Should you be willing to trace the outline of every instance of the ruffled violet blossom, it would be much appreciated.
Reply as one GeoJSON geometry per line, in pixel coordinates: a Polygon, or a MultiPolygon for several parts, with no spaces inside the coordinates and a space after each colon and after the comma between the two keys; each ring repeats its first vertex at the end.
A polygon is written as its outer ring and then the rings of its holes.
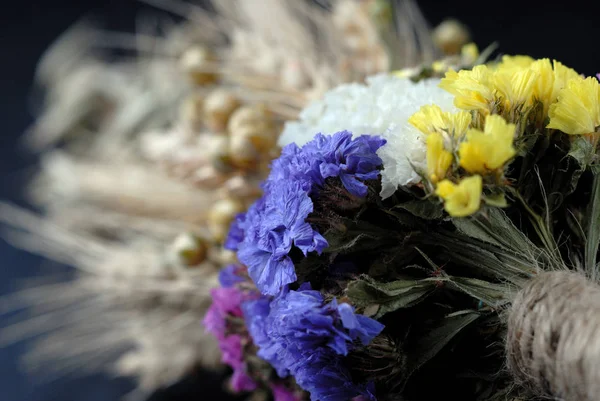
{"type": "Polygon", "coordinates": [[[235,221],[227,243],[235,244],[230,249],[237,248],[239,260],[248,267],[249,274],[260,291],[266,295],[276,295],[284,285],[295,282],[297,278],[292,260],[289,255],[293,247],[298,248],[305,256],[310,252],[321,253],[328,245],[324,237],[307,222],[307,218],[313,211],[313,197],[318,196],[319,189],[323,186],[327,178],[338,177],[347,191],[354,196],[363,197],[367,195],[367,187],[363,181],[377,178],[382,161],[375,152],[386,142],[378,137],[365,135],[352,139],[351,132],[343,131],[330,136],[318,134],[301,148],[292,143],[283,149],[281,156],[272,163],[270,175],[263,185],[264,195],[250,207],[246,214],[235,221]],[[243,230],[243,241],[236,241],[238,237],[243,230]]]}
{"type": "Polygon", "coordinates": [[[346,303],[338,304],[335,299],[329,303],[325,303],[321,293],[311,289],[309,283],[304,283],[296,292],[285,287],[282,292],[269,303],[264,300],[248,301],[243,306],[243,310],[249,332],[258,349],[258,356],[269,362],[276,370],[280,377],[293,376],[300,387],[309,392],[313,401],[344,401],[360,395],[374,400],[373,387],[364,383],[354,383],[347,368],[343,365],[343,357],[347,355],[356,341],[366,345],[382,331],[384,327],[381,323],[362,315],[355,314],[353,308],[346,303]]]}

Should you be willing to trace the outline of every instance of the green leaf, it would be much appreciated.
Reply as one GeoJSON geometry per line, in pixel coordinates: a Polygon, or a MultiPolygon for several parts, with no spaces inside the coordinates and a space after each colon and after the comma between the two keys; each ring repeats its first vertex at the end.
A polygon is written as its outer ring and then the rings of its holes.
{"type": "Polygon", "coordinates": [[[427,199],[422,200],[414,200],[399,204],[395,206],[391,209],[401,209],[405,210],[409,212],[413,215],[420,218],[427,220],[434,220],[441,219],[444,215],[443,207],[441,203],[437,203],[427,199]]]}
{"type": "Polygon", "coordinates": [[[349,219],[345,219],[340,225],[344,226],[344,230],[338,229],[331,229],[324,233],[324,236],[328,242],[329,246],[324,251],[324,253],[335,253],[358,252],[374,249],[398,242],[397,233],[386,230],[378,226],[372,225],[362,220],[357,222],[353,221],[349,219]]]}
{"type": "Polygon", "coordinates": [[[418,218],[409,212],[404,210],[399,211],[389,210],[384,210],[382,211],[396,218],[397,222],[402,226],[407,229],[414,229],[418,227],[420,222],[418,218]]]}
{"type": "Polygon", "coordinates": [[[421,280],[399,280],[386,283],[378,282],[366,276],[360,279],[350,282],[347,287],[346,294],[354,305],[358,307],[373,309],[377,304],[378,308],[374,318],[378,318],[388,313],[403,308],[407,308],[416,305],[427,297],[435,288],[436,284],[434,280],[427,279],[421,280]]]}
{"type": "Polygon", "coordinates": [[[593,144],[585,137],[581,135],[576,135],[571,143],[571,147],[568,155],[576,159],[582,168],[584,170],[594,162],[596,158],[595,150],[593,144]]]}
{"type": "MultiPolygon", "coordinates": [[[[504,248],[502,241],[498,239],[496,235],[491,231],[489,226],[492,224],[488,219],[482,218],[480,214],[470,218],[453,218],[452,221],[456,228],[462,233],[472,238],[500,247],[504,248]]],[[[497,209],[490,208],[490,210],[495,210],[497,209]]]]}
{"type": "Polygon", "coordinates": [[[411,372],[415,371],[438,354],[441,350],[465,328],[481,316],[479,313],[472,311],[465,311],[446,316],[438,325],[427,331],[425,335],[421,337],[416,345],[411,351],[408,357],[409,368],[411,372]]]}
{"type": "Polygon", "coordinates": [[[504,282],[518,283],[527,279],[535,273],[537,264],[536,255],[532,255],[521,252],[514,252],[499,246],[457,233],[446,233],[439,231],[428,233],[426,240],[429,244],[437,247],[439,257],[463,266],[472,268],[483,274],[499,279],[504,282]]]}
{"type": "Polygon", "coordinates": [[[483,199],[487,205],[496,207],[503,208],[508,206],[508,204],[505,197],[503,193],[496,193],[498,194],[494,194],[484,195],[483,199]]]}
{"type": "Polygon", "coordinates": [[[512,293],[511,288],[508,284],[499,284],[473,278],[459,277],[448,277],[447,279],[450,284],[460,291],[465,293],[482,302],[487,305],[494,307],[499,307],[507,303],[511,293],[512,293]]]}
{"type": "Polygon", "coordinates": [[[523,250],[535,252],[537,248],[527,237],[523,232],[514,225],[503,210],[496,208],[486,208],[485,211],[478,214],[471,218],[463,219],[454,219],[452,220],[456,228],[463,233],[468,236],[505,249],[518,253],[523,250]]]}

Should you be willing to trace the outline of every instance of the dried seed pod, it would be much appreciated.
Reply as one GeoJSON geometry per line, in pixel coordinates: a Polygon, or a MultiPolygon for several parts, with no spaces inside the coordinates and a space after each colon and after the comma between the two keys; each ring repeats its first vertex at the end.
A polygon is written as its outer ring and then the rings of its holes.
{"type": "Polygon", "coordinates": [[[207,259],[209,248],[209,242],[205,239],[191,233],[183,233],[175,239],[171,246],[171,252],[177,264],[191,267],[196,266],[203,262],[207,259]]]}
{"type": "Polygon", "coordinates": [[[470,41],[470,33],[465,25],[454,19],[447,19],[435,28],[433,32],[433,38],[435,45],[448,55],[454,55],[459,53],[463,45],[464,45],[470,41]]]}
{"type": "Polygon", "coordinates": [[[230,134],[247,125],[259,125],[264,124],[268,126],[273,125],[273,114],[269,111],[265,105],[259,104],[253,105],[246,105],[239,108],[232,114],[228,124],[228,130],[230,134]]]}
{"type": "Polygon", "coordinates": [[[189,179],[195,185],[201,187],[207,187],[212,188],[221,186],[226,180],[226,176],[215,168],[214,166],[209,165],[197,169],[189,179]]]}
{"type": "Polygon", "coordinates": [[[270,111],[264,105],[254,105],[241,107],[233,113],[228,125],[228,130],[231,137],[241,141],[241,137],[251,142],[255,149],[262,153],[267,153],[276,145],[278,132],[278,128],[270,111]]]}
{"type": "Polygon", "coordinates": [[[218,79],[218,75],[215,73],[207,71],[216,60],[216,58],[212,52],[206,48],[201,46],[194,46],[183,53],[180,62],[181,68],[189,75],[193,82],[199,85],[205,85],[213,83],[218,79]]]}
{"type": "Polygon", "coordinates": [[[220,135],[209,134],[211,139],[205,143],[201,149],[205,149],[208,162],[219,174],[230,174],[235,169],[230,160],[229,153],[229,143],[230,141],[228,137],[220,135]]]}
{"type": "Polygon", "coordinates": [[[240,105],[240,101],[234,94],[227,90],[223,89],[216,89],[207,96],[204,103],[204,111],[203,115],[205,124],[212,130],[216,132],[223,132],[226,128],[231,115],[240,105]]]}
{"type": "Polygon", "coordinates": [[[219,247],[217,248],[219,249],[210,255],[214,255],[214,261],[220,265],[223,266],[231,264],[238,263],[238,260],[235,252],[219,247]]]}
{"type": "Polygon", "coordinates": [[[243,203],[236,199],[230,198],[226,198],[216,202],[209,212],[208,217],[208,222],[209,228],[214,239],[218,242],[223,242],[225,239],[229,230],[231,223],[237,214],[243,212],[245,209],[243,203]]]}
{"type": "Polygon", "coordinates": [[[248,137],[239,135],[241,136],[233,136],[229,142],[229,159],[233,165],[240,169],[247,170],[254,170],[259,166],[261,159],[261,154],[254,144],[248,137]]]}

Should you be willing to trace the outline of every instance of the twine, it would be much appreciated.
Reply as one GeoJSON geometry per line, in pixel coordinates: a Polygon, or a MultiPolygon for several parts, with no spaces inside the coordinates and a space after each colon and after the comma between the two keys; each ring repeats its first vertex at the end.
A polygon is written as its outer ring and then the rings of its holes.
{"type": "Polygon", "coordinates": [[[508,367],[518,381],[540,395],[566,401],[587,401],[600,400],[600,287],[579,274],[564,272],[544,272],[530,282],[517,294],[510,311],[508,323],[507,346],[508,367]]]}

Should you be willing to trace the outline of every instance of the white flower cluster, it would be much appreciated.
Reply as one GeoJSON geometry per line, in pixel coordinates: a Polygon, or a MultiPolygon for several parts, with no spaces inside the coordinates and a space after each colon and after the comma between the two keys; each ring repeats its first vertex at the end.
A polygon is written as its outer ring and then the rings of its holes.
{"type": "Polygon", "coordinates": [[[351,131],[355,137],[363,134],[380,135],[388,142],[378,152],[384,163],[382,174],[382,188],[381,195],[384,199],[392,195],[398,187],[418,183],[420,178],[411,165],[421,168],[425,167],[426,150],[423,135],[407,121],[422,105],[437,104],[445,111],[454,111],[453,96],[438,87],[439,79],[428,79],[415,83],[407,78],[401,78],[389,75],[377,75],[367,79],[367,85],[349,84],[342,85],[326,93],[322,99],[312,103],[301,112],[299,121],[287,122],[278,144],[282,146],[295,142],[299,147],[310,141],[316,133],[331,134],[343,130],[351,131]]]}

